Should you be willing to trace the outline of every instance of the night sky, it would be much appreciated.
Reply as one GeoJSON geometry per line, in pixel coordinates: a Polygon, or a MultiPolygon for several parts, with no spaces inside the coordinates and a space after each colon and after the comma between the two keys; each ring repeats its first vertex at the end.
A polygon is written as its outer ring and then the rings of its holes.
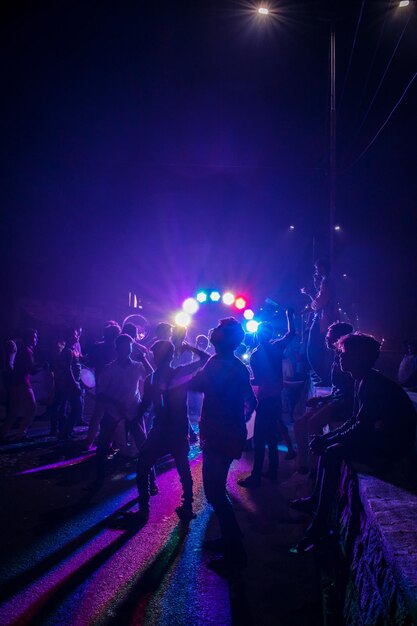
{"type": "Polygon", "coordinates": [[[336,222],[343,228],[336,236],[335,276],[343,308],[357,307],[362,329],[394,337],[417,336],[416,255],[417,78],[373,144],[367,149],[417,71],[417,5],[399,11],[394,2],[361,1],[333,3],[280,0],[268,4],[275,14],[264,19],[256,14],[253,4],[226,0],[127,2],[74,2],[15,3],[1,19],[2,79],[1,118],[2,130],[1,197],[2,219],[1,272],[5,289],[14,294],[90,304],[115,301],[131,290],[150,300],[166,300],[168,309],[204,285],[245,291],[260,303],[268,296],[283,304],[304,304],[298,290],[311,278],[313,256],[327,253],[328,211],[329,19],[336,18],[338,170],[336,222]]]}

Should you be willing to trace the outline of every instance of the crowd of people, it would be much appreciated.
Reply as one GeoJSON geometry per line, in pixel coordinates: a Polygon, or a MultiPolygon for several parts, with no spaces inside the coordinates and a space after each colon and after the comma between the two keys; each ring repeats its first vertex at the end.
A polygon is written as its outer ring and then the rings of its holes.
{"type": "MultiPolygon", "coordinates": [[[[315,266],[315,293],[310,294],[312,318],[307,348],[311,376],[303,360],[292,309],[287,309],[287,333],[275,339],[272,323],[262,322],[258,328],[256,340],[246,347],[243,326],[233,317],[223,319],[206,335],[198,335],[193,346],[187,340],[186,329],[163,322],[156,325],[154,341],[149,348],[138,341],[136,325],[127,322],[122,328],[114,321],[106,322],[102,338],[84,356],[80,343],[81,328],[71,328],[57,343],[50,360],[54,393],[50,404],[51,434],[70,442],[75,426],[83,423],[83,395],[82,368],[87,365],[96,381],[95,406],[89,421],[84,447],[93,450],[96,443],[96,472],[88,489],[97,494],[105,481],[109,451],[117,436],[130,438],[136,447],[137,465],[138,510],[126,516],[125,522],[139,527],[149,520],[150,496],[159,492],[155,467],[162,456],[169,454],[173,457],[182,487],[182,500],[175,512],[184,524],[196,517],[193,508],[193,483],[189,460],[190,440],[195,441],[197,434],[189,419],[198,415],[204,491],[218,519],[221,532],[219,540],[206,542],[205,548],[218,553],[221,558],[213,560],[213,568],[244,568],[247,559],[244,542],[226,486],[231,463],[240,458],[247,444],[247,422],[255,412],[252,472],[238,483],[244,490],[261,488],[263,478],[277,483],[279,468],[278,438],[287,446],[286,460],[296,459],[298,473],[316,481],[311,497],[290,502],[290,507],[312,515],[312,522],[294,552],[303,552],[315,547],[327,537],[332,504],[340,479],[342,464],[359,462],[377,471],[387,470],[415,451],[416,413],[408,395],[399,384],[387,378],[374,368],[380,352],[380,344],[372,336],[356,332],[349,323],[337,321],[328,264],[320,259],[315,266]],[[310,396],[293,423],[295,444],[289,431],[297,398],[302,406],[302,392],[329,383],[329,392],[310,396]],[[283,391],[290,408],[288,421],[283,420],[283,391]],[[268,464],[264,469],[266,447],[268,464]]],[[[38,369],[36,360],[37,330],[26,329],[18,345],[13,341],[6,342],[3,380],[6,415],[1,431],[1,441],[22,441],[27,435],[37,408],[30,378],[38,369]]]]}

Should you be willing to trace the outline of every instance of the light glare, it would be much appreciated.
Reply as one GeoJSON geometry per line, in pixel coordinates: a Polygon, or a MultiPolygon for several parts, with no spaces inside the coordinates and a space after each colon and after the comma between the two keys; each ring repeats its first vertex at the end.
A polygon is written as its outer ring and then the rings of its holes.
{"type": "Polygon", "coordinates": [[[221,296],[221,294],[217,291],[212,291],[210,295],[210,299],[214,302],[218,302],[220,300],[221,296]]]}
{"type": "Polygon", "coordinates": [[[399,3],[399,7],[402,8],[409,6],[409,0],[401,0],[399,3]]]}
{"type": "Polygon", "coordinates": [[[183,311],[180,312],[175,315],[175,323],[179,326],[187,327],[190,323],[191,321],[191,317],[187,312],[183,311]]]}
{"type": "Polygon", "coordinates": [[[235,305],[238,310],[241,310],[245,308],[247,303],[246,304],[246,300],[243,297],[239,296],[241,297],[236,298],[235,305]]]}
{"type": "Polygon", "coordinates": [[[252,320],[254,317],[254,311],[250,309],[246,309],[243,314],[245,319],[250,320],[252,320]]]}
{"type": "Polygon", "coordinates": [[[267,15],[269,14],[269,10],[265,7],[259,7],[258,9],[258,13],[262,15],[267,15]]]}
{"type": "Polygon", "coordinates": [[[195,313],[196,313],[199,308],[199,305],[196,299],[190,297],[186,299],[183,303],[183,310],[187,313],[191,315],[195,313]]]}
{"type": "Polygon", "coordinates": [[[203,303],[207,301],[207,295],[205,292],[201,291],[199,292],[198,292],[196,296],[196,300],[200,303],[203,303]]]}
{"type": "Polygon", "coordinates": [[[259,324],[260,323],[256,321],[252,319],[253,320],[249,320],[246,324],[246,331],[249,333],[256,333],[258,329],[259,324]]]}
{"type": "Polygon", "coordinates": [[[232,305],[235,300],[235,298],[233,294],[229,292],[227,292],[223,295],[222,299],[224,304],[228,305],[232,305]]]}

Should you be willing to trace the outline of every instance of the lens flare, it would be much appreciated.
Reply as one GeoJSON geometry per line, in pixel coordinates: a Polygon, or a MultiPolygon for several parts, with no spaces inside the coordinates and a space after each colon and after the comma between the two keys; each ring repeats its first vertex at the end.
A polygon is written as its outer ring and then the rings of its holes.
{"type": "Polygon", "coordinates": [[[199,305],[196,299],[190,297],[186,299],[183,303],[182,307],[185,312],[191,315],[192,315],[198,311],[199,307],[199,305]]]}
{"type": "Polygon", "coordinates": [[[254,317],[254,311],[250,309],[246,309],[243,314],[245,319],[248,320],[252,320],[254,317]]]}

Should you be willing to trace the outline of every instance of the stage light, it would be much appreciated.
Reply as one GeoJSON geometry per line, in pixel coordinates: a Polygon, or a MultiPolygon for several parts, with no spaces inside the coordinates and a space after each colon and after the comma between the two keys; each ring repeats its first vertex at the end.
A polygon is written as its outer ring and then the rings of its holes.
{"type": "Polygon", "coordinates": [[[241,310],[245,308],[247,304],[246,300],[243,297],[239,296],[235,301],[235,307],[239,310],[241,310]]]}
{"type": "Polygon", "coordinates": [[[199,291],[196,296],[196,300],[200,303],[203,303],[207,301],[207,294],[203,291],[199,291]]]}
{"type": "Polygon", "coordinates": [[[183,310],[187,313],[191,315],[195,313],[196,313],[199,308],[199,305],[196,299],[190,297],[186,299],[183,303],[183,310]]]}
{"type": "Polygon", "coordinates": [[[269,14],[269,10],[265,7],[259,7],[258,9],[258,13],[261,15],[267,15],[269,14]]]}
{"type": "Polygon", "coordinates": [[[175,323],[179,326],[187,327],[190,323],[191,321],[191,317],[187,312],[183,311],[180,312],[175,315],[175,323]]]}
{"type": "Polygon", "coordinates": [[[217,302],[220,300],[221,296],[221,294],[217,291],[212,291],[210,294],[210,298],[213,302],[217,302]]]}
{"type": "Polygon", "coordinates": [[[341,231],[341,226],[339,225],[335,225],[334,228],[335,231],[341,231]]]}
{"type": "Polygon", "coordinates": [[[402,8],[409,6],[410,3],[409,0],[401,0],[399,3],[399,7],[402,8]]]}
{"type": "Polygon", "coordinates": [[[242,359],[246,361],[248,361],[250,359],[250,355],[249,353],[245,353],[242,355],[242,359]]]}
{"type": "Polygon", "coordinates": [[[225,292],[222,298],[223,303],[227,305],[231,305],[234,303],[235,299],[234,295],[232,293],[228,292],[225,292]]]}
{"type": "Polygon", "coordinates": [[[293,230],[291,231],[295,230],[295,226],[294,225],[291,225],[289,226],[290,230],[293,230]]]}
{"type": "Polygon", "coordinates": [[[246,309],[243,314],[245,319],[248,320],[252,320],[254,317],[254,312],[250,309],[246,309]]]}
{"type": "Polygon", "coordinates": [[[252,319],[253,320],[249,320],[246,324],[246,331],[249,333],[256,333],[258,329],[259,324],[260,323],[256,321],[252,319]]]}

